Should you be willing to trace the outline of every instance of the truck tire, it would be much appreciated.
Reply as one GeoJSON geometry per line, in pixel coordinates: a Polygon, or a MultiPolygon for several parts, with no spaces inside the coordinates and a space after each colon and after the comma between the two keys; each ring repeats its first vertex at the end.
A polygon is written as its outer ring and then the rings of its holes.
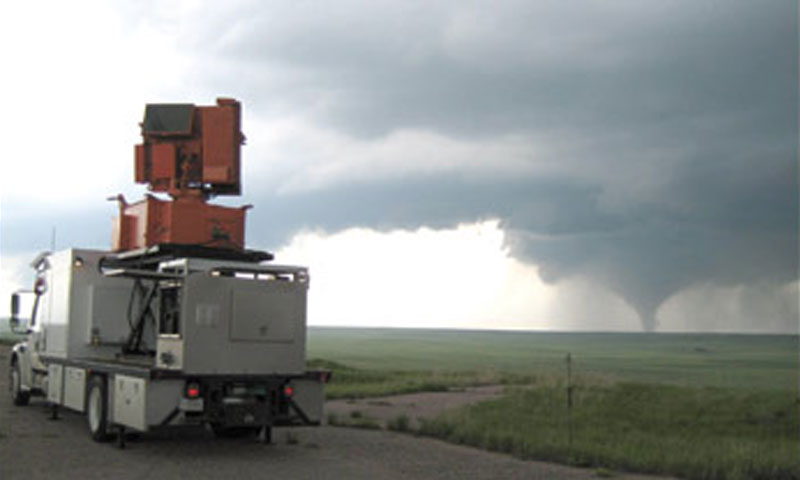
{"type": "Polygon", "coordinates": [[[9,374],[9,390],[13,404],[17,406],[23,406],[28,405],[30,397],[30,392],[22,391],[21,380],[21,372],[18,361],[14,360],[10,367],[9,374]]]}
{"type": "Polygon", "coordinates": [[[103,377],[95,375],[90,380],[87,387],[86,404],[86,412],[88,428],[92,439],[97,442],[104,442],[110,440],[111,437],[108,432],[108,418],[107,389],[106,382],[103,377]]]}

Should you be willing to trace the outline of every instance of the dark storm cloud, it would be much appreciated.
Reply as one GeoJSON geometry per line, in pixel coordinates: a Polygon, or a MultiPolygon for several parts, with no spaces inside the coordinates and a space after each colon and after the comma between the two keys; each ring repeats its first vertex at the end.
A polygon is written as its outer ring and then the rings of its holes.
{"type": "Polygon", "coordinates": [[[748,168],[733,175],[729,164],[709,161],[704,173],[688,167],[666,186],[675,196],[664,202],[627,206],[624,212],[611,212],[601,205],[602,187],[550,178],[499,183],[436,178],[416,182],[376,183],[355,188],[348,186],[313,193],[284,196],[261,196],[249,220],[248,243],[264,247],[276,247],[287,241],[292,232],[304,229],[324,228],[331,232],[364,224],[377,229],[414,228],[424,225],[448,229],[459,223],[484,218],[501,218],[513,256],[541,265],[541,277],[548,282],[575,275],[588,275],[621,294],[638,312],[646,329],[656,328],[655,312],[664,300],[684,287],[710,282],[722,285],[767,281],[779,285],[795,278],[797,270],[797,242],[796,169],[790,161],[782,170],[766,159],[763,168],[748,168]]]}
{"type": "Polygon", "coordinates": [[[454,138],[495,138],[509,133],[533,136],[549,147],[550,162],[561,166],[543,176],[526,176],[513,181],[462,181],[445,174],[421,179],[332,186],[321,190],[281,195],[255,194],[251,239],[275,244],[300,227],[314,228],[451,226],[458,222],[497,216],[507,232],[512,255],[542,266],[544,279],[555,280],[572,275],[588,275],[617,291],[638,311],[646,329],[656,328],[655,313],[662,301],[681,289],[704,281],[724,285],[754,282],[787,282],[797,276],[797,7],[795,2],[633,2],[510,3],[501,8],[472,4],[339,5],[321,8],[255,5],[232,25],[214,51],[238,77],[248,108],[263,118],[297,114],[320,126],[354,138],[379,138],[400,128],[428,130],[454,138]]]}
{"type": "Polygon", "coordinates": [[[232,67],[244,69],[238,87],[252,93],[251,108],[313,112],[313,119],[352,134],[379,135],[403,126],[419,126],[455,133],[487,135],[511,129],[544,128],[628,128],[636,121],[668,123],[677,119],[727,116],[760,103],[785,100],[788,74],[774,69],[796,61],[792,57],[796,26],[793,2],[756,5],[751,2],[688,2],[663,5],[659,2],[617,2],[611,7],[594,3],[544,4],[537,2],[504,3],[504,8],[456,2],[450,7],[421,7],[413,2],[390,7],[377,1],[369,6],[340,4],[328,8],[284,7],[256,7],[237,22],[216,50],[232,67]]]}
{"type": "MultiPolygon", "coordinates": [[[[656,328],[656,309],[673,293],[700,283],[775,285],[797,279],[798,182],[797,153],[798,15],[796,2],[706,1],[669,2],[632,0],[612,2],[330,2],[254,2],[167,18],[153,17],[157,4],[126,3],[126,28],[154,27],[166,36],[178,32],[176,47],[192,55],[185,87],[241,97],[247,114],[264,125],[289,116],[356,142],[379,142],[398,130],[427,131],[458,142],[502,142],[508,135],[531,139],[532,151],[520,156],[532,169],[517,175],[456,175],[458,168],[372,179],[360,172],[359,182],[338,178],[311,190],[281,190],[283,179],[244,178],[246,199],[257,207],[248,214],[248,244],[254,248],[278,248],[300,229],[338,230],[361,226],[382,229],[452,226],[481,219],[498,218],[507,234],[508,249],[517,258],[538,265],[547,282],[583,274],[618,292],[637,310],[646,329],[656,328]]],[[[38,218],[34,226],[24,214],[9,216],[5,203],[0,246],[4,254],[49,247],[51,226],[58,226],[58,244],[107,247],[112,204],[102,211],[38,218]]],[[[252,146],[244,149],[244,162],[286,162],[278,171],[304,177],[299,159],[255,159],[252,146]]],[[[502,171],[508,159],[488,156],[480,161],[502,171]]],[[[244,132],[253,140],[267,135],[245,121],[244,132]]],[[[412,163],[438,163],[435,155],[412,163]]],[[[292,149],[301,158],[305,144],[292,149]]]]}
{"type": "Polygon", "coordinates": [[[513,223],[517,214],[529,223],[525,227],[555,235],[567,235],[592,229],[601,232],[612,230],[619,220],[596,210],[593,204],[598,192],[594,189],[544,179],[537,181],[494,183],[470,182],[464,180],[432,178],[425,180],[409,181],[402,183],[378,182],[355,188],[349,187],[333,188],[317,193],[286,196],[263,196],[251,215],[249,239],[253,242],[266,246],[278,247],[289,240],[289,235],[299,230],[319,228],[335,231],[358,225],[364,225],[383,230],[400,228],[411,229],[424,225],[436,228],[451,228],[462,222],[470,222],[480,218],[508,218],[513,223]]]}

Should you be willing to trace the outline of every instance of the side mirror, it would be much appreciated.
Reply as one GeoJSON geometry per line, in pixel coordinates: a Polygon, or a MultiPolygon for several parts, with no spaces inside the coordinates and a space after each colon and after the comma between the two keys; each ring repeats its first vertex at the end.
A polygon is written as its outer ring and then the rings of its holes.
{"type": "Polygon", "coordinates": [[[18,293],[13,293],[11,296],[11,313],[10,322],[15,326],[19,324],[20,297],[18,293]]]}

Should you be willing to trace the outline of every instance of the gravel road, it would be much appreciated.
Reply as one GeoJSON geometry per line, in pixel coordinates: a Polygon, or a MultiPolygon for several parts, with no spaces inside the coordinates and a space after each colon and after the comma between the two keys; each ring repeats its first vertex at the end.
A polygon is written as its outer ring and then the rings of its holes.
{"type": "MultiPolygon", "coordinates": [[[[216,439],[207,431],[196,429],[149,433],[129,443],[123,451],[110,444],[97,444],[89,439],[84,416],[64,411],[60,420],[50,420],[43,400],[34,400],[28,407],[14,407],[10,402],[7,377],[8,347],[0,347],[0,479],[154,479],[189,478],[193,480],[226,478],[249,479],[281,478],[300,479],[342,478],[347,479],[491,479],[584,479],[597,478],[592,470],[584,470],[537,462],[520,461],[507,456],[444,443],[436,440],[389,432],[330,427],[290,429],[275,429],[273,445],[261,445],[250,439],[216,439]]],[[[617,478],[646,478],[638,475],[617,478]]]]}

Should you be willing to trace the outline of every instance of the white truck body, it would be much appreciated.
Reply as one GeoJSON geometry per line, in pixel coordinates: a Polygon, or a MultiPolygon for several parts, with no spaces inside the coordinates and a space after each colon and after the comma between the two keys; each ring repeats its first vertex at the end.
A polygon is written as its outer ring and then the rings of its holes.
{"type": "Polygon", "coordinates": [[[231,261],[185,257],[151,260],[141,268],[132,260],[117,268],[104,268],[103,261],[114,254],[98,250],[70,249],[38,258],[36,306],[26,341],[15,346],[11,356],[11,371],[19,374],[16,404],[33,394],[43,394],[55,409],[61,407],[88,414],[92,436],[102,440],[112,429],[145,431],[171,425],[204,423],[221,432],[233,429],[262,429],[266,438],[272,425],[319,424],[322,418],[323,390],[327,372],[306,372],[306,298],[309,278],[306,268],[265,264],[251,261],[231,261]]]}

